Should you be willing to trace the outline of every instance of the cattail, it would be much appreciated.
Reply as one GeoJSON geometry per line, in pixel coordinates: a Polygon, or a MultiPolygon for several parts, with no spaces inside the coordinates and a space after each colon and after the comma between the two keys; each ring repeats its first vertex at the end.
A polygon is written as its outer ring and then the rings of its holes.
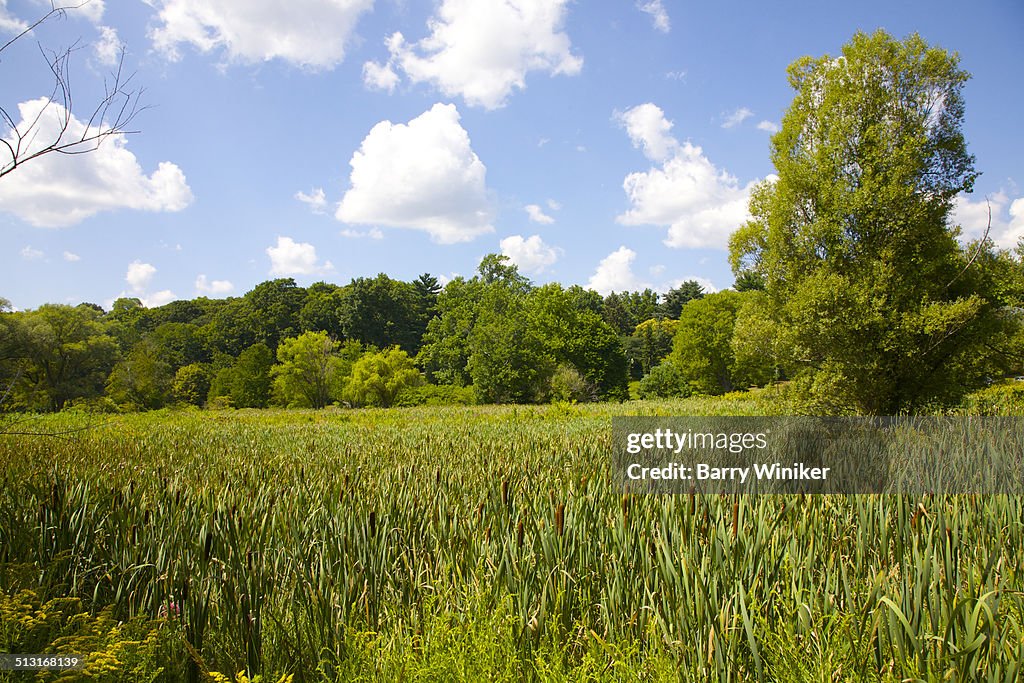
{"type": "Polygon", "coordinates": [[[484,503],[482,501],[478,506],[476,512],[476,521],[479,523],[482,519],[482,515],[484,507],[484,503]]]}
{"type": "Polygon", "coordinates": [[[204,555],[204,561],[208,562],[211,558],[212,554],[213,542],[213,534],[211,530],[206,530],[205,534],[204,555]]]}
{"type": "Polygon", "coordinates": [[[501,494],[502,504],[507,507],[509,504],[510,499],[509,496],[509,481],[506,479],[504,479],[501,484],[501,494]]]}
{"type": "Polygon", "coordinates": [[[374,510],[369,513],[369,530],[372,537],[376,535],[376,514],[374,510]]]}
{"type": "Polygon", "coordinates": [[[621,505],[622,513],[624,521],[628,520],[630,501],[629,494],[624,494],[621,501],[621,505]]]}
{"type": "Polygon", "coordinates": [[[556,508],[555,515],[555,522],[557,534],[558,536],[562,536],[564,532],[564,512],[565,508],[564,503],[559,503],[556,508]]]}
{"type": "Polygon", "coordinates": [[[517,525],[517,548],[521,548],[523,544],[524,536],[524,524],[521,518],[517,525]]]}
{"type": "Polygon", "coordinates": [[[491,527],[492,526],[488,525],[485,530],[485,540],[490,543],[491,537],[491,527]]]}
{"type": "Polygon", "coordinates": [[[738,497],[734,499],[733,510],[733,538],[735,539],[737,535],[738,531],[739,517],[739,501],[738,497]]]}

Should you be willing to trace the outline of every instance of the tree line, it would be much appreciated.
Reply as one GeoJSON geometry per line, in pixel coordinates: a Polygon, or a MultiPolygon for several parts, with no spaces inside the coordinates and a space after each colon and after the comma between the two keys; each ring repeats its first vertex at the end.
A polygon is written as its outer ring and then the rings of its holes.
{"type": "Polygon", "coordinates": [[[322,281],[302,288],[288,277],[263,282],[239,298],[181,300],[148,309],[136,298],[119,298],[108,311],[91,302],[75,306],[52,304],[0,315],[0,375],[4,384],[4,410],[57,411],[73,405],[99,409],[155,409],[176,403],[235,407],[298,406],[318,408],[335,403],[388,406],[397,403],[483,402],[488,403],[622,399],[628,396],[628,382],[646,374],[665,354],[670,341],[662,333],[650,334],[644,323],[677,317],[687,300],[703,297],[701,285],[690,280],[662,297],[653,291],[613,293],[605,297],[580,287],[535,286],[501,255],[488,255],[472,278],[456,278],[443,287],[428,273],[408,283],[382,274],[374,278],[356,278],[344,287],[322,281]]]}

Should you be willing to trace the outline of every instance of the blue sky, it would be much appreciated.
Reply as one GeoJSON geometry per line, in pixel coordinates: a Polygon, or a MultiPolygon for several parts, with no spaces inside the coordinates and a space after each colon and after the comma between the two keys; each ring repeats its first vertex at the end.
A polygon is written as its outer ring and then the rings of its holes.
{"type": "MultiPolygon", "coordinates": [[[[959,201],[956,216],[968,235],[978,235],[986,222],[985,196],[993,206],[993,235],[1008,247],[1024,234],[1024,144],[1021,134],[1024,5],[1017,0],[963,2],[761,2],[494,0],[146,0],[93,1],[48,23],[0,54],[0,103],[20,125],[53,86],[38,46],[57,50],[78,42],[72,58],[73,115],[84,120],[121,45],[147,108],[133,123],[141,131],[79,156],[44,155],[0,179],[0,294],[22,310],[48,302],[109,305],[119,295],[137,296],[151,306],[176,298],[239,295],[270,277],[293,277],[303,286],[320,279],[339,283],[383,272],[407,281],[426,271],[443,278],[471,274],[484,253],[506,252],[533,281],[579,284],[602,291],[652,287],[661,291],[692,277],[717,290],[732,284],[724,247],[730,231],[744,219],[749,186],[771,173],[769,137],[792,97],[784,70],[798,56],[836,54],[857,30],[885,29],[900,38],[916,30],[931,44],[957,51],[973,78],[966,87],[966,138],[982,174],[974,194],[959,201]]],[[[47,1],[0,0],[0,43],[46,11],[47,1]]]]}

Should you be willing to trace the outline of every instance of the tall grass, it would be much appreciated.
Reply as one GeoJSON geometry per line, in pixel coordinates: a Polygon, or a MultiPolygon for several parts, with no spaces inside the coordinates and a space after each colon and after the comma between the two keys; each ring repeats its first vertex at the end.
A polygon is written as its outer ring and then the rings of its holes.
{"type": "MultiPolygon", "coordinates": [[[[65,439],[0,437],[0,590],[33,589],[43,599],[75,595],[96,611],[110,604],[121,618],[166,616],[167,627],[180,634],[192,679],[202,680],[204,670],[295,673],[295,680],[664,679],[725,680],[936,679],[1014,681],[1024,660],[1024,603],[1021,578],[1024,532],[1021,498],[1001,496],[625,496],[610,470],[611,414],[755,414],[765,408],[750,398],[578,407],[436,408],[334,412],[157,413],[127,416],[65,439]]],[[[64,415],[43,421],[51,429],[80,426],[86,418],[64,415]]]]}

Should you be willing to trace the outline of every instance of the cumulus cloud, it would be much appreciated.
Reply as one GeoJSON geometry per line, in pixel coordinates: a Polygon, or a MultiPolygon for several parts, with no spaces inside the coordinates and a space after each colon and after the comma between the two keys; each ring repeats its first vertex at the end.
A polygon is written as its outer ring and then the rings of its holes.
{"type": "Polygon", "coordinates": [[[136,293],[142,293],[147,289],[151,281],[157,270],[153,265],[135,259],[128,267],[125,279],[132,291],[136,293]]]}
{"type": "Polygon", "coordinates": [[[743,107],[737,109],[730,113],[723,115],[723,121],[720,127],[728,129],[732,128],[740,124],[748,118],[754,115],[750,109],[743,107]]]}
{"type": "Polygon", "coordinates": [[[0,0],[0,32],[13,34],[17,34],[28,28],[28,24],[14,16],[7,8],[7,0],[0,0]]]}
{"type": "Polygon", "coordinates": [[[93,45],[96,59],[101,65],[110,66],[117,65],[123,45],[117,33],[116,29],[108,26],[100,26],[98,29],[100,35],[98,40],[93,45]]]}
{"type": "Polygon", "coordinates": [[[319,214],[325,213],[327,203],[325,193],[322,188],[315,188],[308,194],[302,191],[295,192],[294,198],[310,207],[313,212],[319,214]]]}
{"type": "Polygon", "coordinates": [[[42,259],[44,255],[43,251],[33,248],[30,244],[21,250],[20,253],[21,258],[29,261],[42,259]]]}
{"type": "Polygon", "coordinates": [[[524,209],[528,215],[530,220],[537,223],[546,224],[551,224],[555,222],[554,218],[544,213],[543,208],[536,204],[529,204],[524,207],[524,209]]]}
{"type": "Polygon", "coordinates": [[[155,48],[173,60],[180,59],[179,45],[190,44],[201,52],[223,50],[229,60],[250,63],[280,59],[295,65],[318,69],[331,68],[343,60],[348,42],[361,15],[373,7],[373,0],[295,0],[285,3],[273,0],[149,0],[158,10],[158,25],[150,32],[155,48]]]}
{"type": "Polygon", "coordinates": [[[638,0],[637,6],[641,11],[650,15],[655,28],[664,33],[668,33],[671,28],[670,19],[662,3],[662,0],[638,0]]]}
{"type": "Polygon", "coordinates": [[[194,284],[197,294],[201,295],[222,296],[228,294],[234,290],[234,284],[227,280],[208,280],[206,274],[201,274],[197,276],[194,284]]]}
{"type": "Polygon", "coordinates": [[[669,227],[665,244],[674,247],[708,247],[725,248],[731,233],[750,217],[747,208],[749,195],[756,181],[741,186],[735,177],[715,166],[704,154],[701,148],[688,142],[681,144],[667,132],[672,123],[665,121],[660,109],[651,104],[641,116],[635,116],[634,126],[627,121],[626,128],[635,145],[642,148],[648,157],[664,163],[645,172],[635,172],[626,176],[622,184],[630,203],[630,209],[616,218],[623,225],[659,225],[669,227]]]}
{"type": "MultiPolygon", "coordinates": [[[[124,208],[149,211],[180,211],[190,204],[193,197],[183,172],[173,163],[161,161],[153,173],[147,176],[133,153],[127,149],[127,136],[118,134],[107,136],[95,150],[79,155],[48,154],[36,158],[5,177],[0,185],[0,209],[13,214],[33,225],[43,227],[62,227],[72,225],[100,212],[124,208]]],[[[29,155],[58,137],[65,108],[40,97],[17,105],[21,120],[16,127],[26,133],[34,121],[36,126],[27,149],[29,155]]],[[[70,115],[65,139],[78,139],[88,131],[87,124],[70,115]]],[[[12,145],[17,143],[11,130],[6,138],[12,145]]],[[[5,152],[0,150],[0,162],[6,162],[5,152]]]]}
{"type": "Polygon", "coordinates": [[[634,273],[632,267],[637,255],[635,251],[624,246],[620,246],[617,250],[602,259],[588,283],[588,288],[606,296],[613,291],[642,290],[652,286],[648,283],[641,281],[634,273]]]}
{"type": "Polygon", "coordinates": [[[391,63],[380,64],[375,62],[370,61],[363,64],[363,80],[367,88],[386,91],[392,93],[399,83],[400,78],[394,69],[391,63]]]}
{"type": "Polygon", "coordinates": [[[173,291],[165,289],[146,295],[138,297],[145,308],[152,308],[162,306],[178,298],[173,291]]]}
{"type": "Polygon", "coordinates": [[[961,226],[965,239],[976,239],[981,237],[989,223],[989,209],[991,205],[991,228],[988,236],[1001,248],[1013,248],[1024,236],[1024,196],[1011,200],[1003,190],[986,199],[972,201],[961,194],[954,201],[951,223],[961,226]]]}
{"type": "Polygon", "coordinates": [[[646,103],[634,107],[624,112],[615,114],[615,119],[624,127],[634,146],[642,151],[650,159],[654,161],[663,161],[676,152],[679,146],[677,141],[671,134],[672,123],[666,119],[662,110],[652,103],[646,103]]]}
{"type": "Polygon", "coordinates": [[[81,258],[79,255],[69,251],[63,251],[63,259],[68,262],[77,262],[81,260],[81,258]]]}
{"type": "MultiPolygon", "coordinates": [[[[571,40],[562,30],[569,0],[444,0],[428,23],[430,35],[416,43],[407,43],[402,33],[395,33],[387,40],[390,56],[388,63],[364,67],[364,75],[382,76],[384,85],[392,81],[387,72],[399,68],[410,81],[430,83],[447,96],[462,96],[468,105],[494,109],[504,105],[509,95],[516,89],[524,89],[526,76],[530,71],[540,71],[555,75],[574,75],[580,72],[584,60],[571,52],[571,40]]],[[[379,87],[379,78],[373,81],[379,87]]]]}
{"type": "Polygon", "coordinates": [[[541,273],[556,262],[562,252],[559,248],[546,245],[538,234],[525,239],[520,235],[514,235],[501,240],[500,245],[501,253],[509,258],[523,273],[541,273]]]}
{"type": "Polygon", "coordinates": [[[486,167],[472,150],[469,136],[459,123],[460,116],[455,105],[439,103],[405,125],[382,121],[373,127],[351,159],[350,189],[346,192],[336,211],[336,217],[346,223],[409,228],[426,231],[435,242],[446,244],[467,241],[493,230],[486,186],[486,167]]]}
{"type": "Polygon", "coordinates": [[[324,273],[333,269],[333,265],[328,261],[322,264],[318,263],[318,259],[315,247],[309,243],[295,242],[292,238],[278,236],[276,246],[269,247],[265,250],[271,261],[270,276],[285,277],[295,275],[307,275],[324,273]]]}
{"type": "Polygon", "coordinates": [[[762,120],[756,126],[758,130],[764,131],[772,134],[776,133],[780,130],[780,126],[776,123],[772,121],[768,120],[762,120]]]}

